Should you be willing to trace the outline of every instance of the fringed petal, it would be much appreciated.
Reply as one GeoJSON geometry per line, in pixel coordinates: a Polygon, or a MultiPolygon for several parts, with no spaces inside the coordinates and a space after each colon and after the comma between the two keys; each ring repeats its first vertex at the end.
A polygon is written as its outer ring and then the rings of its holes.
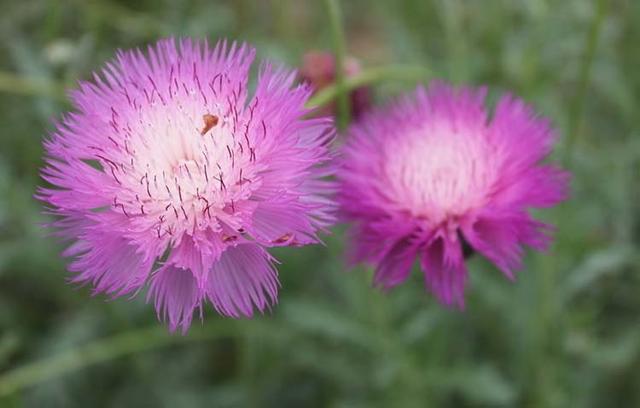
{"type": "Polygon", "coordinates": [[[276,303],[279,284],[276,271],[269,255],[257,245],[249,244],[244,244],[233,247],[229,247],[214,264],[210,272],[206,294],[218,312],[224,315],[234,317],[252,317],[255,309],[262,312],[270,306],[276,303]]]}

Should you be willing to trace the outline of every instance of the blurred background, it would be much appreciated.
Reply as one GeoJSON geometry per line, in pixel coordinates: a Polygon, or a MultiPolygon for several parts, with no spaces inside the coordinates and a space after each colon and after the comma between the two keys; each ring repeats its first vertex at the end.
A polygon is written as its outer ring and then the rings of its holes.
{"type": "MultiPolygon", "coordinates": [[[[557,225],[556,241],[548,255],[529,254],[515,284],[508,281],[492,265],[476,256],[471,260],[466,312],[444,310],[425,291],[417,270],[411,281],[385,295],[371,288],[371,271],[364,268],[348,271],[343,267],[343,227],[336,227],[326,246],[278,250],[282,287],[279,304],[272,312],[251,321],[222,319],[208,306],[203,324],[196,320],[188,336],[169,335],[143,297],[111,301],[65,283],[68,276],[59,243],[45,236],[38,224],[46,221],[40,204],[33,199],[42,163],[42,138],[52,130],[52,120],[70,108],[63,90],[87,78],[120,48],[142,46],[166,35],[247,40],[258,47],[259,56],[299,66],[309,49],[331,50],[332,38],[325,2],[309,0],[232,1],[0,0],[0,407],[223,407],[266,406],[289,407],[457,407],[496,406],[563,407],[640,406],[640,51],[640,2],[633,0],[530,0],[524,1],[404,0],[342,0],[348,53],[358,59],[364,71],[389,65],[427,68],[433,75],[453,82],[489,85],[493,96],[508,88],[532,104],[558,127],[562,138],[553,159],[562,162],[574,175],[571,200],[538,216],[557,225]]],[[[397,74],[378,77],[369,87],[374,104],[414,87],[420,77],[397,74]]]]}

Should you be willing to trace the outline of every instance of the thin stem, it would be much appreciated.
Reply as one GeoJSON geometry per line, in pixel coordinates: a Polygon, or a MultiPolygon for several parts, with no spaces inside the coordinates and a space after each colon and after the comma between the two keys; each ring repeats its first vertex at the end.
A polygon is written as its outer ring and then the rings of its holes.
{"type": "Polygon", "coordinates": [[[256,376],[256,362],[257,354],[256,345],[257,347],[256,337],[251,327],[246,326],[241,329],[242,335],[241,341],[242,353],[239,362],[241,365],[239,370],[245,386],[246,388],[246,399],[245,403],[248,408],[260,407],[257,391],[256,376]]]}
{"type": "Polygon", "coordinates": [[[565,166],[569,166],[574,143],[581,131],[581,127],[585,101],[590,82],[592,67],[603,22],[607,12],[607,0],[598,0],[595,14],[585,40],[585,46],[583,58],[578,81],[578,88],[570,108],[568,122],[568,131],[567,140],[564,149],[564,160],[565,166]]]}
{"type": "Polygon", "coordinates": [[[59,353],[51,357],[24,365],[0,375],[0,397],[6,397],[22,389],[88,366],[112,360],[126,355],[176,344],[217,339],[237,335],[238,331],[233,321],[227,320],[218,320],[201,327],[192,327],[188,336],[174,335],[168,334],[166,327],[155,324],[151,327],[134,330],[119,334],[59,353]]]}
{"type": "Polygon", "coordinates": [[[439,17],[443,25],[448,54],[448,64],[452,79],[455,81],[465,81],[468,77],[468,73],[469,65],[466,60],[466,46],[461,21],[461,4],[456,0],[449,0],[447,1],[438,2],[439,17]]]}
{"type": "Polygon", "coordinates": [[[335,80],[337,95],[337,125],[338,129],[344,129],[348,124],[350,117],[350,110],[347,91],[345,87],[345,66],[346,44],[343,26],[343,19],[339,3],[339,0],[325,0],[330,26],[335,57],[335,80]]]}
{"type": "MultiPolygon", "coordinates": [[[[388,80],[396,80],[417,81],[426,79],[432,74],[429,70],[421,66],[406,66],[398,65],[396,66],[390,66],[368,69],[354,76],[345,79],[343,86],[344,93],[347,93],[356,88],[361,86],[373,84],[388,80]]],[[[307,107],[314,108],[322,106],[330,102],[338,96],[340,91],[338,85],[334,84],[323,89],[316,93],[307,103],[307,107]]]]}
{"type": "Polygon", "coordinates": [[[540,272],[536,274],[537,293],[538,291],[535,319],[532,323],[536,325],[534,333],[535,339],[531,350],[533,383],[530,388],[532,392],[531,399],[531,405],[537,407],[547,407],[554,406],[551,397],[557,395],[559,368],[564,362],[564,356],[557,345],[563,342],[564,328],[557,285],[557,265],[554,261],[552,256],[537,254],[534,268],[540,272]]]}
{"type": "MultiPolygon", "coordinates": [[[[391,65],[367,69],[354,76],[345,79],[342,86],[345,94],[359,87],[392,80],[413,82],[427,79],[432,73],[424,66],[406,65],[391,65]]],[[[45,79],[24,77],[5,72],[0,72],[0,92],[28,95],[50,97],[62,101],[66,101],[64,87],[60,84],[45,79]]],[[[313,108],[322,106],[336,99],[339,93],[338,84],[333,84],[322,89],[309,99],[306,107],[313,108]]]]}
{"type": "Polygon", "coordinates": [[[58,84],[45,79],[24,77],[8,72],[0,72],[0,92],[28,95],[43,96],[50,97],[59,100],[65,100],[65,95],[63,87],[58,84]]]}

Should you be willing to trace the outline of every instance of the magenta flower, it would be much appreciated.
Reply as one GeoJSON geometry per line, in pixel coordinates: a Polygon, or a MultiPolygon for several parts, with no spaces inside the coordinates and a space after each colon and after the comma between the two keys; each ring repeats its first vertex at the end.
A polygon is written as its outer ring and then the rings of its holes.
{"type": "Polygon", "coordinates": [[[551,151],[556,136],[547,121],[538,117],[524,102],[508,95],[501,98],[491,116],[484,107],[485,90],[457,89],[438,83],[426,90],[420,87],[413,96],[404,98],[389,108],[372,112],[351,128],[339,177],[341,184],[339,198],[345,219],[352,222],[352,260],[376,265],[375,284],[384,288],[394,287],[407,279],[415,259],[419,258],[427,287],[445,305],[464,306],[464,291],[467,275],[464,259],[469,247],[488,258],[510,279],[521,264],[524,245],[541,251],[549,245],[551,227],[532,218],[528,209],[553,206],[567,197],[568,174],[551,165],[541,163],[551,151]]]}
{"type": "Polygon", "coordinates": [[[113,297],[136,293],[149,282],[148,299],[153,299],[159,317],[167,320],[171,331],[180,326],[184,333],[190,325],[194,308],[202,312],[203,302],[210,301],[218,312],[231,317],[252,316],[255,309],[262,311],[276,302],[279,283],[273,260],[265,249],[274,246],[296,246],[318,242],[317,231],[326,229],[333,220],[333,203],[327,196],[333,185],[323,179],[330,171],[328,145],[335,134],[329,118],[303,119],[310,111],[303,106],[312,92],[307,86],[292,87],[296,73],[261,65],[254,94],[248,94],[249,71],[255,52],[250,46],[219,42],[213,50],[204,42],[163,40],[148,49],[147,57],[140,50],[120,52],[91,83],[83,82],[71,95],[76,111],[68,115],[45,145],[48,156],[42,175],[53,187],[41,188],[38,195],[59,218],[52,224],[59,235],[72,242],[63,255],[74,258],[69,268],[75,275],[72,281],[92,284],[95,293],[105,293],[113,297]]]}

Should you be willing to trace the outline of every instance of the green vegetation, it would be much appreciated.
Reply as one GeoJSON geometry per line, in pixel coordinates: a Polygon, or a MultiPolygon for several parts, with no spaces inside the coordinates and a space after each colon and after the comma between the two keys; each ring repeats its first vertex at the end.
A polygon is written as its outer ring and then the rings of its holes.
{"type": "Polygon", "coordinates": [[[640,406],[640,26],[640,2],[629,0],[504,1],[424,0],[329,0],[211,1],[4,0],[0,2],[0,288],[0,407],[244,406],[305,407],[425,407],[492,406],[565,407],[640,406]],[[42,140],[52,128],[52,121],[70,107],[63,91],[89,76],[119,48],[139,47],[164,36],[226,37],[256,44],[260,56],[297,65],[307,49],[343,49],[361,60],[365,71],[316,96],[312,103],[321,104],[338,97],[342,121],[349,120],[339,91],[369,83],[379,103],[434,76],[457,83],[488,84],[492,98],[507,89],[523,97],[552,120],[561,135],[554,159],[562,161],[573,173],[572,200],[539,215],[557,225],[556,241],[547,255],[529,253],[515,283],[510,283],[489,263],[475,256],[468,264],[471,275],[466,312],[445,310],[426,293],[416,270],[411,281],[385,295],[371,288],[371,272],[361,268],[348,272],[344,266],[344,228],[336,227],[326,246],[278,250],[282,288],[279,304],[272,312],[252,321],[222,319],[209,307],[203,324],[196,320],[188,336],[169,335],[141,296],[131,301],[90,297],[90,289],[68,286],[61,245],[39,226],[48,220],[33,197],[42,160],[42,140]],[[341,16],[343,25],[328,16],[341,16]]]}

